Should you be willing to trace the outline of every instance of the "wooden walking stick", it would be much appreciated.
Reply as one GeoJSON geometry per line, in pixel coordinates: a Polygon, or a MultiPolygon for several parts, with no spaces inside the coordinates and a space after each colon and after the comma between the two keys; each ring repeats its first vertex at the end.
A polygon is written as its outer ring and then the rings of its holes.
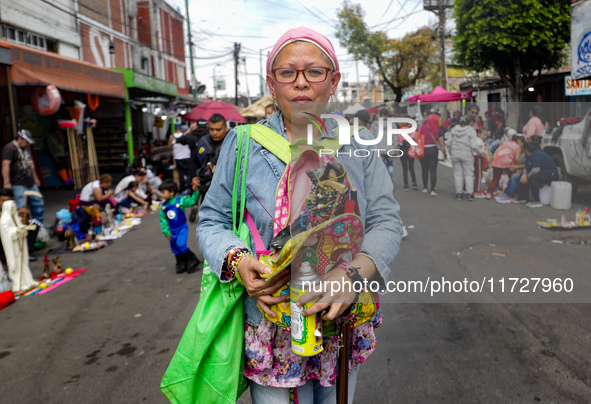
{"type": "Polygon", "coordinates": [[[89,181],[93,181],[98,179],[99,175],[97,163],[98,159],[97,158],[94,137],[92,127],[89,125],[86,129],[87,139],[88,160],[89,172],[89,181]]]}
{"type": "Polygon", "coordinates": [[[350,337],[350,325],[348,321],[344,321],[342,325],[341,342],[339,356],[339,373],[337,381],[337,404],[348,404],[348,390],[349,368],[349,359],[350,337]]]}
{"type": "Polygon", "coordinates": [[[74,129],[68,127],[67,132],[68,142],[70,154],[70,160],[72,168],[73,175],[74,177],[75,187],[78,188],[79,180],[78,159],[77,155],[77,151],[75,143],[76,139],[75,138],[74,129]]]}

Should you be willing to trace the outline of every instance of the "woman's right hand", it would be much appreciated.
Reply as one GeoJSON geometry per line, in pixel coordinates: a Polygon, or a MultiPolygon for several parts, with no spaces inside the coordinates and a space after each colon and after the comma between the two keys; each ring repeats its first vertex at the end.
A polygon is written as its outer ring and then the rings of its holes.
{"type": "Polygon", "coordinates": [[[276,317],[275,312],[270,309],[270,306],[276,304],[288,301],[290,296],[288,294],[281,296],[270,296],[285,285],[289,280],[291,276],[291,271],[287,269],[269,281],[262,279],[259,274],[266,274],[270,272],[270,268],[257,260],[253,257],[249,256],[245,256],[240,262],[237,269],[238,269],[246,290],[248,294],[256,299],[261,309],[272,317],[276,317]]]}

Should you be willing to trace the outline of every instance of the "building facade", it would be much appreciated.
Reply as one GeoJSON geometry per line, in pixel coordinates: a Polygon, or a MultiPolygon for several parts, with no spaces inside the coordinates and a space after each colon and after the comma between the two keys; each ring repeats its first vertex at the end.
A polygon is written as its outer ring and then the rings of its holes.
{"type": "Polygon", "coordinates": [[[98,66],[107,68],[130,69],[148,76],[176,84],[179,94],[189,94],[185,59],[184,18],[181,13],[162,0],[138,1],[134,0],[55,0],[48,2],[41,0],[30,0],[26,1],[0,1],[0,22],[2,26],[1,39],[38,49],[89,62],[98,66]]]}
{"type": "Polygon", "coordinates": [[[14,66],[9,62],[0,68],[0,91],[7,96],[0,96],[0,112],[10,123],[0,128],[1,146],[13,138],[19,128],[31,128],[39,142],[36,148],[39,155],[50,154],[43,146],[48,135],[54,132],[59,120],[69,118],[67,110],[76,102],[91,105],[90,97],[97,97],[97,109],[86,108],[85,116],[99,120],[95,129],[97,153],[101,171],[115,171],[124,169],[132,160],[138,146],[164,137],[170,124],[169,107],[179,99],[190,99],[185,60],[184,16],[163,0],[38,0],[16,1],[0,0],[0,46],[10,54],[15,62],[14,66]],[[39,116],[31,106],[31,95],[35,88],[54,83],[62,94],[64,104],[60,111],[50,116],[39,116]],[[93,78],[98,76],[112,78],[114,86],[121,86],[122,90],[105,93],[93,78]],[[90,72],[95,75],[86,80],[82,76],[73,85],[59,75],[90,72]],[[18,83],[10,78],[22,78],[18,83]]]}

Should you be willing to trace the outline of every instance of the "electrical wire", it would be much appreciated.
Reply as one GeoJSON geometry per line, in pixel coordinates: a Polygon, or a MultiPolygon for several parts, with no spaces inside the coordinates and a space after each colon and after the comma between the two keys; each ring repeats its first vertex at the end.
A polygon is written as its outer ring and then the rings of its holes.
{"type": "MultiPolygon", "coordinates": [[[[313,16],[321,22],[324,23],[329,23],[325,20],[324,20],[302,3],[300,0],[296,0],[297,3],[307,11],[308,11],[309,14],[313,16]]],[[[338,23],[338,21],[332,18],[328,17],[323,13],[319,10],[316,10],[319,12],[328,20],[332,21],[334,23],[338,23]]]]}
{"type": "MultiPolygon", "coordinates": [[[[397,19],[399,15],[404,9],[409,0],[405,0],[403,4],[401,4],[399,0],[397,0],[397,2],[400,7],[396,13],[393,18],[385,22],[376,24],[373,26],[369,28],[374,29],[381,26],[386,25],[397,19]]],[[[403,18],[407,17],[406,16],[406,15],[402,17],[403,18]]]]}
{"type": "Polygon", "coordinates": [[[208,60],[219,59],[230,55],[234,52],[229,52],[227,53],[219,56],[205,57],[199,57],[193,56],[193,59],[202,60],[208,60]]]}
{"type": "Polygon", "coordinates": [[[394,0],[390,0],[390,1],[386,9],[378,21],[377,25],[378,24],[379,24],[385,15],[386,15],[390,8],[393,3],[394,0]]]}

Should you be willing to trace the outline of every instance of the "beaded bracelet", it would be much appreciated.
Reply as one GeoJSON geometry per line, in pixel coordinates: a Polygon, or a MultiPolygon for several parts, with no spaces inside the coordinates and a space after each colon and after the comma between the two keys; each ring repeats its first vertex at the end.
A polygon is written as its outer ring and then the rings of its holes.
{"type": "Polygon", "coordinates": [[[249,252],[246,250],[244,250],[234,255],[235,258],[232,261],[231,266],[232,264],[232,270],[236,278],[241,285],[244,285],[244,283],[239,272],[238,267],[238,266],[242,259],[246,256],[250,256],[249,252]]]}
{"type": "Polygon", "coordinates": [[[232,280],[232,278],[236,278],[241,284],[244,284],[242,280],[237,269],[238,264],[244,256],[250,255],[250,252],[246,249],[242,248],[238,248],[230,251],[227,255],[224,264],[223,273],[224,277],[228,280],[232,280]]]}

